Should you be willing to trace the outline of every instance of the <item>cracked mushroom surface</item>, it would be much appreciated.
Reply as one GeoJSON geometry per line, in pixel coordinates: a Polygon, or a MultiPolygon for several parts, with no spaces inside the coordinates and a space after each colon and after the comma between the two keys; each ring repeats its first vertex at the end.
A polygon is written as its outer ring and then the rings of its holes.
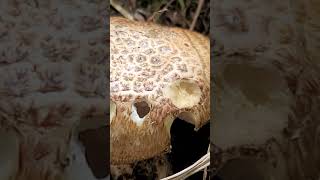
{"type": "MultiPolygon", "coordinates": [[[[102,17],[106,15],[106,1],[18,1],[2,0],[0,4],[0,125],[1,137],[8,137],[1,145],[0,159],[1,179],[6,180],[56,180],[79,179],[92,180],[106,176],[106,173],[98,175],[88,162],[88,152],[93,150],[84,146],[88,143],[80,143],[79,134],[82,140],[84,135],[101,134],[91,132],[83,133],[81,132],[108,126],[105,117],[106,112],[105,63],[106,59],[105,40],[105,30],[102,17]]],[[[104,160],[104,170],[108,165],[108,160],[104,160]]]]}
{"type": "Polygon", "coordinates": [[[159,26],[151,23],[137,22],[118,17],[111,17],[110,26],[110,54],[111,58],[110,67],[110,99],[111,164],[123,164],[150,158],[170,150],[170,128],[174,119],[178,117],[194,124],[196,129],[199,128],[209,120],[210,83],[210,48],[209,39],[197,33],[182,29],[176,28],[159,26]]]}

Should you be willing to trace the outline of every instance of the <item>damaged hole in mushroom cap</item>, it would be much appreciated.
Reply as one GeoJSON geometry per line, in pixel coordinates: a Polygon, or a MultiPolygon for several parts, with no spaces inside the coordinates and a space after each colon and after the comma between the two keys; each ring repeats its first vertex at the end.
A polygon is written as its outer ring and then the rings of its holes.
{"type": "Polygon", "coordinates": [[[181,108],[185,108],[192,107],[195,105],[197,105],[200,100],[201,95],[201,91],[198,85],[195,83],[191,81],[185,80],[180,80],[175,82],[169,86],[164,90],[164,95],[171,100],[171,101],[176,107],[181,108]]]}
{"type": "Polygon", "coordinates": [[[109,163],[109,154],[108,150],[109,144],[108,146],[109,133],[108,129],[105,125],[105,127],[101,127],[96,129],[91,129],[80,132],[78,137],[79,139],[82,143],[85,148],[85,154],[86,160],[94,175],[98,179],[107,177],[109,173],[109,168],[106,167],[109,163]]]}
{"type": "Polygon", "coordinates": [[[149,107],[148,103],[147,103],[144,101],[140,102],[138,102],[134,103],[134,105],[136,109],[138,116],[141,118],[145,117],[149,112],[150,111],[150,107],[149,107]]]}
{"type": "Polygon", "coordinates": [[[132,106],[131,118],[133,122],[134,121],[138,126],[141,126],[143,123],[146,115],[150,112],[150,108],[147,102],[143,101],[139,102],[135,102],[132,106]]]}

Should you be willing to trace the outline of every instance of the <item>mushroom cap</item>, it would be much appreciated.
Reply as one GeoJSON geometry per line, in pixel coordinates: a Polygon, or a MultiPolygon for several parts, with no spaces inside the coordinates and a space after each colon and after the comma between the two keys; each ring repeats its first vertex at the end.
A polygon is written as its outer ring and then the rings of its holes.
{"type": "Polygon", "coordinates": [[[178,28],[160,26],[152,23],[130,21],[126,19],[118,17],[110,17],[110,24],[110,100],[111,160],[111,164],[119,164],[128,163],[153,157],[169,150],[170,146],[170,128],[174,119],[178,117],[194,124],[196,129],[199,128],[209,120],[210,112],[210,43],[208,38],[198,33],[178,28]]]}

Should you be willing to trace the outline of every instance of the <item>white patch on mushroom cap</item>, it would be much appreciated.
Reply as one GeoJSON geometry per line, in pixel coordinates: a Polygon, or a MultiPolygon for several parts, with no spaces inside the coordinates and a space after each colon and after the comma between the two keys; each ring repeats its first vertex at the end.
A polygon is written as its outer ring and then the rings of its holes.
{"type": "Polygon", "coordinates": [[[1,129],[0,130],[0,145],[1,149],[0,158],[0,179],[3,180],[9,180],[13,178],[16,173],[18,169],[19,149],[19,141],[17,136],[12,132],[6,132],[5,130],[1,129]]]}

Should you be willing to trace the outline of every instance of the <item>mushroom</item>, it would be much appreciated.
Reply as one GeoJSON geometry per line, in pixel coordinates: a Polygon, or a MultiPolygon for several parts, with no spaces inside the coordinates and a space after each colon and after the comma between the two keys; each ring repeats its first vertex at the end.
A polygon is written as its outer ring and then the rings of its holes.
{"type": "Polygon", "coordinates": [[[5,28],[6,36],[1,36],[0,59],[0,126],[1,142],[0,161],[0,179],[7,180],[66,180],[70,179],[87,180],[106,179],[108,174],[108,146],[101,143],[108,138],[106,130],[108,123],[105,119],[107,112],[106,96],[107,90],[105,84],[107,76],[105,72],[105,29],[95,23],[86,22],[87,17],[98,17],[102,7],[106,7],[105,1],[95,1],[96,3],[85,1],[78,2],[72,1],[21,1],[13,3],[9,1],[2,1],[0,8],[1,15],[0,26],[5,28]],[[91,155],[94,148],[90,143],[99,140],[100,147],[93,152],[97,154],[104,149],[103,155],[98,159],[103,161],[103,173],[99,168],[91,165],[98,165],[97,158],[91,155]]]}
{"type": "Polygon", "coordinates": [[[284,1],[271,3],[267,1],[214,1],[214,18],[213,33],[216,44],[213,50],[214,57],[217,61],[212,71],[215,72],[214,85],[214,90],[215,99],[214,110],[215,117],[214,122],[211,126],[211,156],[213,173],[224,179],[273,179],[277,180],[298,179],[319,179],[320,145],[319,136],[320,120],[318,116],[319,112],[320,80],[319,68],[311,61],[300,42],[305,40],[304,33],[296,25],[296,15],[292,8],[292,4],[297,5],[296,2],[284,1]]]}
{"type": "Polygon", "coordinates": [[[110,22],[110,99],[111,165],[129,164],[141,160],[145,160],[170,151],[170,128],[175,118],[180,118],[195,125],[196,130],[208,122],[210,115],[210,72],[209,39],[200,34],[179,28],[165,27],[150,23],[132,21],[118,17],[111,17],[110,22]]]}

